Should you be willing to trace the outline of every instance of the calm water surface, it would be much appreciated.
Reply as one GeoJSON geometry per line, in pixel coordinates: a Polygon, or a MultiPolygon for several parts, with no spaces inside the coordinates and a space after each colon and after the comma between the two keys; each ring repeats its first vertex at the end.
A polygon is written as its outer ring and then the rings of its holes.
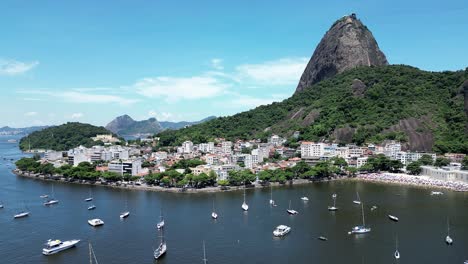
{"type": "Polygon", "coordinates": [[[461,263],[468,258],[468,194],[449,192],[440,197],[430,196],[429,190],[367,183],[335,182],[273,189],[273,196],[278,206],[271,208],[268,203],[270,196],[269,190],[247,190],[247,201],[250,207],[248,213],[241,212],[242,192],[234,192],[211,194],[180,194],[115,190],[106,188],[54,183],[55,197],[61,201],[57,206],[44,207],[39,195],[51,192],[52,183],[17,177],[10,172],[13,167],[11,159],[17,160],[22,154],[18,151],[17,144],[7,143],[8,137],[0,137],[0,199],[6,207],[0,210],[0,263],[89,263],[87,242],[91,241],[99,263],[153,263],[152,253],[159,240],[156,226],[162,206],[166,221],[167,255],[158,263],[203,263],[202,240],[206,242],[208,263],[298,263],[394,263],[395,235],[399,237],[400,263],[461,263]],[[42,245],[49,238],[68,239],[78,238],[83,241],[75,248],[47,258],[41,254],[42,245]],[[372,229],[371,233],[359,237],[346,234],[350,229],[361,221],[359,206],[352,204],[358,190],[366,209],[366,221],[372,229]],[[283,239],[273,238],[272,231],[279,223],[292,226],[292,232],[283,239]],[[455,244],[449,247],[444,244],[447,217],[450,217],[451,232],[455,244]],[[338,194],[337,205],[340,209],[335,214],[327,211],[333,192],[338,194]],[[87,220],[96,217],[103,219],[106,223],[103,227],[93,228],[87,224],[87,220]],[[31,212],[30,217],[13,221],[13,215],[25,207],[31,212]],[[97,210],[87,211],[88,203],[84,202],[91,189],[97,210]],[[123,221],[119,219],[119,213],[125,209],[126,200],[132,215],[123,221]],[[300,211],[297,216],[288,216],[286,211],[290,199],[294,210],[300,211]],[[210,217],[213,199],[220,217],[215,221],[210,217]],[[394,223],[387,218],[388,213],[400,217],[400,222],[394,223]],[[326,243],[316,239],[320,235],[325,235],[329,239],[326,243]],[[372,213],[368,208],[375,203],[379,208],[372,213]],[[311,201],[304,203],[299,197],[307,195],[311,201]]]}

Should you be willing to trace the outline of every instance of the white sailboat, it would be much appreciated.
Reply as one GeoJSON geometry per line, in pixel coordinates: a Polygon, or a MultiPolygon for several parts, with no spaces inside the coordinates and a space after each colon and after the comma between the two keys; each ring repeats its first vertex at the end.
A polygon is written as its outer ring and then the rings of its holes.
{"type": "Polygon", "coordinates": [[[154,259],[158,259],[162,257],[166,252],[167,251],[167,247],[166,243],[164,239],[164,230],[161,230],[161,240],[160,244],[156,250],[154,252],[154,259]]]}
{"type": "Polygon", "coordinates": [[[272,206],[276,206],[275,203],[274,199],[273,201],[272,191],[272,187],[270,184],[270,197],[269,204],[272,206]]]}
{"type": "Polygon", "coordinates": [[[30,212],[26,210],[26,207],[23,202],[23,205],[24,209],[16,214],[14,215],[14,219],[23,218],[29,216],[30,212]]]}
{"type": "Polygon", "coordinates": [[[89,191],[89,197],[85,199],[85,202],[89,202],[93,200],[91,188],[89,191]]]}
{"type": "Polygon", "coordinates": [[[243,192],[244,199],[243,203],[241,207],[244,211],[248,211],[249,207],[246,202],[246,196],[245,185],[244,187],[244,194],[243,192]]]}
{"type": "Polygon", "coordinates": [[[214,199],[213,201],[213,207],[212,211],[211,216],[213,219],[217,219],[218,217],[218,215],[215,210],[214,199]]]}
{"type": "Polygon", "coordinates": [[[451,245],[453,244],[453,240],[450,236],[450,230],[449,219],[447,219],[447,235],[445,239],[445,241],[447,245],[451,245]]]}
{"type": "Polygon", "coordinates": [[[94,204],[92,205],[87,208],[88,210],[92,210],[96,209],[96,206],[94,204]]]}
{"type": "Polygon", "coordinates": [[[357,196],[357,200],[355,200],[352,202],[359,205],[360,203],[361,205],[361,200],[358,192],[356,192],[357,196]]]}
{"type": "Polygon", "coordinates": [[[348,234],[362,234],[371,232],[371,228],[365,226],[365,222],[364,209],[363,204],[361,204],[362,216],[362,225],[355,226],[348,234]]]}
{"type": "Polygon", "coordinates": [[[291,199],[289,202],[289,209],[287,209],[287,213],[291,215],[295,215],[299,213],[295,210],[291,209],[291,199]]]}
{"type": "Polygon", "coordinates": [[[44,205],[47,206],[53,205],[58,203],[59,202],[56,198],[55,200],[54,190],[54,186],[52,183],[52,198],[47,199],[45,203],[44,201],[44,205]]]}
{"type": "Polygon", "coordinates": [[[204,263],[205,264],[207,264],[206,252],[205,247],[205,241],[203,241],[203,259],[202,259],[204,263]]]}
{"type": "Polygon", "coordinates": [[[128,201],[126,201],[125,211],[120,214],[120,219],[124,219],[128,217],[130,214],[130,212],[128,210],[128,201]]]}
{"type": "Polygon", "coordinates": [[[333,202],[333,206],[328,206],[328,210],[331,211],[337,211],[338,209],[338,207],[336,207],[336,199],[337,195],[335,194],[332,195],[333,202]]]}
{"type": "Polygon", "coordinates": [[[162,212],[162,208],[161,207],[160,214],[160,220],[157,224],[157,229],[162,229],[165,225],[165,223],[162,212]]]}
{"type": "Polygon", "coordinates": [[[90,264],[94,264],[92,263],[98,264],[98,262],[96,256],[92,247],[91,243],[89,241],[89,258],[90,264]]]}
{"type": "Polygon", "coordinates": [[[396,258],[397,260],[400,259],[400,253],[398,249],[398,237],[396,237],[396,249],[394,253],[395,260],[396,258]]]}

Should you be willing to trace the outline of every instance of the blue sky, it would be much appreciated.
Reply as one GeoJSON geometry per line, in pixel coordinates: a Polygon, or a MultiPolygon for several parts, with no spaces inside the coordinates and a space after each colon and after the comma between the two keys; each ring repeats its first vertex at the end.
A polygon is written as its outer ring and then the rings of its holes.
{"type": "Polygon", "coordinates": [[[404,0],[382,1],[370,0],[348,1],[341,0],[317,1],[212,1],[208,0],[190,1],[103,1],[50,1],[2,0],[0,4],[0,83],[1,93],[0,126],[7,125],[16,127],[59,124],[69,121],[76,121],[104,125],[118,115],[127,114],[138,120],[154,116],[163,121],[198,120],[211,115],[229,115],[289,97],[294,91],[301,73],[319,41],[335,20],[353,12],[370,28],[391,64],[408,64],[426,70],[437,71],[463,69],[468,66],[468,19],[468,2],[464,0],[444,1],[412,1],[404,0]]]}

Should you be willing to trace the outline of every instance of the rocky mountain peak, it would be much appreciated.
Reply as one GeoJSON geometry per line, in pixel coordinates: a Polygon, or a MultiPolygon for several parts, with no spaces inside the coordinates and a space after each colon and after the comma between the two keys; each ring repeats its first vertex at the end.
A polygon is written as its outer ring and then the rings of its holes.
{"type": "Polygon", "coordinates": [[[297,87],[296,92],[300,92],[316,83],[349,69],[359,66],[376,66],[387,65],[388,61],[383,53],[379,48],[377,42],[367,27],[353,14],[343,17],[335,22],[322,39],[316,48],[307,66],[302,75],[297,87]]]}

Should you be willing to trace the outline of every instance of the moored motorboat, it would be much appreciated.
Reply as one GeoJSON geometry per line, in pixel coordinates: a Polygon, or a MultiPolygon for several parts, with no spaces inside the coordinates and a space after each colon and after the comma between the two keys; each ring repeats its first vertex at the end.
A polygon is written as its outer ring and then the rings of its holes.
{"type": "Polygon", "coordinates": [[[393,215],[388,215],[388,218],[393,221],[396,222],[400,221],[399,220],[399,218],[393,215]]]}
{"type": "Polygon", "coordinates": [[[277,226],[273,232],[273,234],[274,236],[279,237],[283,236],[287,234],[291,231],[291,227],[284,225],[280,225],[278,226],[277,226]]]}
{"type": "Polygon", "coordinates": [[[100,220],[102,219],[95,218],[97,219],[92,219],[88,220],[89,225],[94,226],[92,227],[100,226],[104,224],[104,221],[100,220]]]}
{"type": "Polygon", "coordinates": [[[329,239],[327,237],[323,236],[319,236],[318,239],[322,241],[326,241],[329,239]]]}
{"type": "Polygon", "coordinates": [[[42,254],[45,255],[51,255],[70,248],[75,246],[76,244],[80,242],[80,240],[76,239],[67,241],[63,241],[56,239],[55,240],[49,239],[46,243],[44,249],[43,247],[42,254]]]}
{"type": "Polygon", "coordinates": [[[374,205],[374,206],[371,207],[371,211],[373,211],[377,209],[378,207],[374,205]]]}
{"type": "Polygon", "coordinates": [[[19,213],[14,215],[15,220],[16,219],[19,218],[23,218],[29,216],[29,212],[23,211],[19,212],[19,213]]]}
{"type": "Polygon", "coordinates": [[[87,198],[86,197],[85,201],[88,202],[92,201],[94,199],[91,197],[87,198]]]}
{"type": "Polygon", "coordinates": [[[44,199],[50,197],[46,194],[42,195],[39,197],[44,199]]]}
{"type": "Polygon", "coordinates": [[[58,204],[59,201],[55,199],[50,199],[43,203],[45,206],[49,206],[51,205],[58,204]]]}
{"type": "Polygon", "coordinates": [[[96,206],[94,205],[92,205],[87,208],[88,210],[92,210],[96,209],[96,206]]]}
{"type": "Polygon", "coordinates": [[[433,191],[432,190],[431,195],[443,195],[443,192],[437,191],[433,191]]]}
{"type": "Polygon", "coordinates": [[[309,198],[305,196],[300,198],[302,199],[300,200],[307,202],[305,201],[309,201],[309,198]]]}

